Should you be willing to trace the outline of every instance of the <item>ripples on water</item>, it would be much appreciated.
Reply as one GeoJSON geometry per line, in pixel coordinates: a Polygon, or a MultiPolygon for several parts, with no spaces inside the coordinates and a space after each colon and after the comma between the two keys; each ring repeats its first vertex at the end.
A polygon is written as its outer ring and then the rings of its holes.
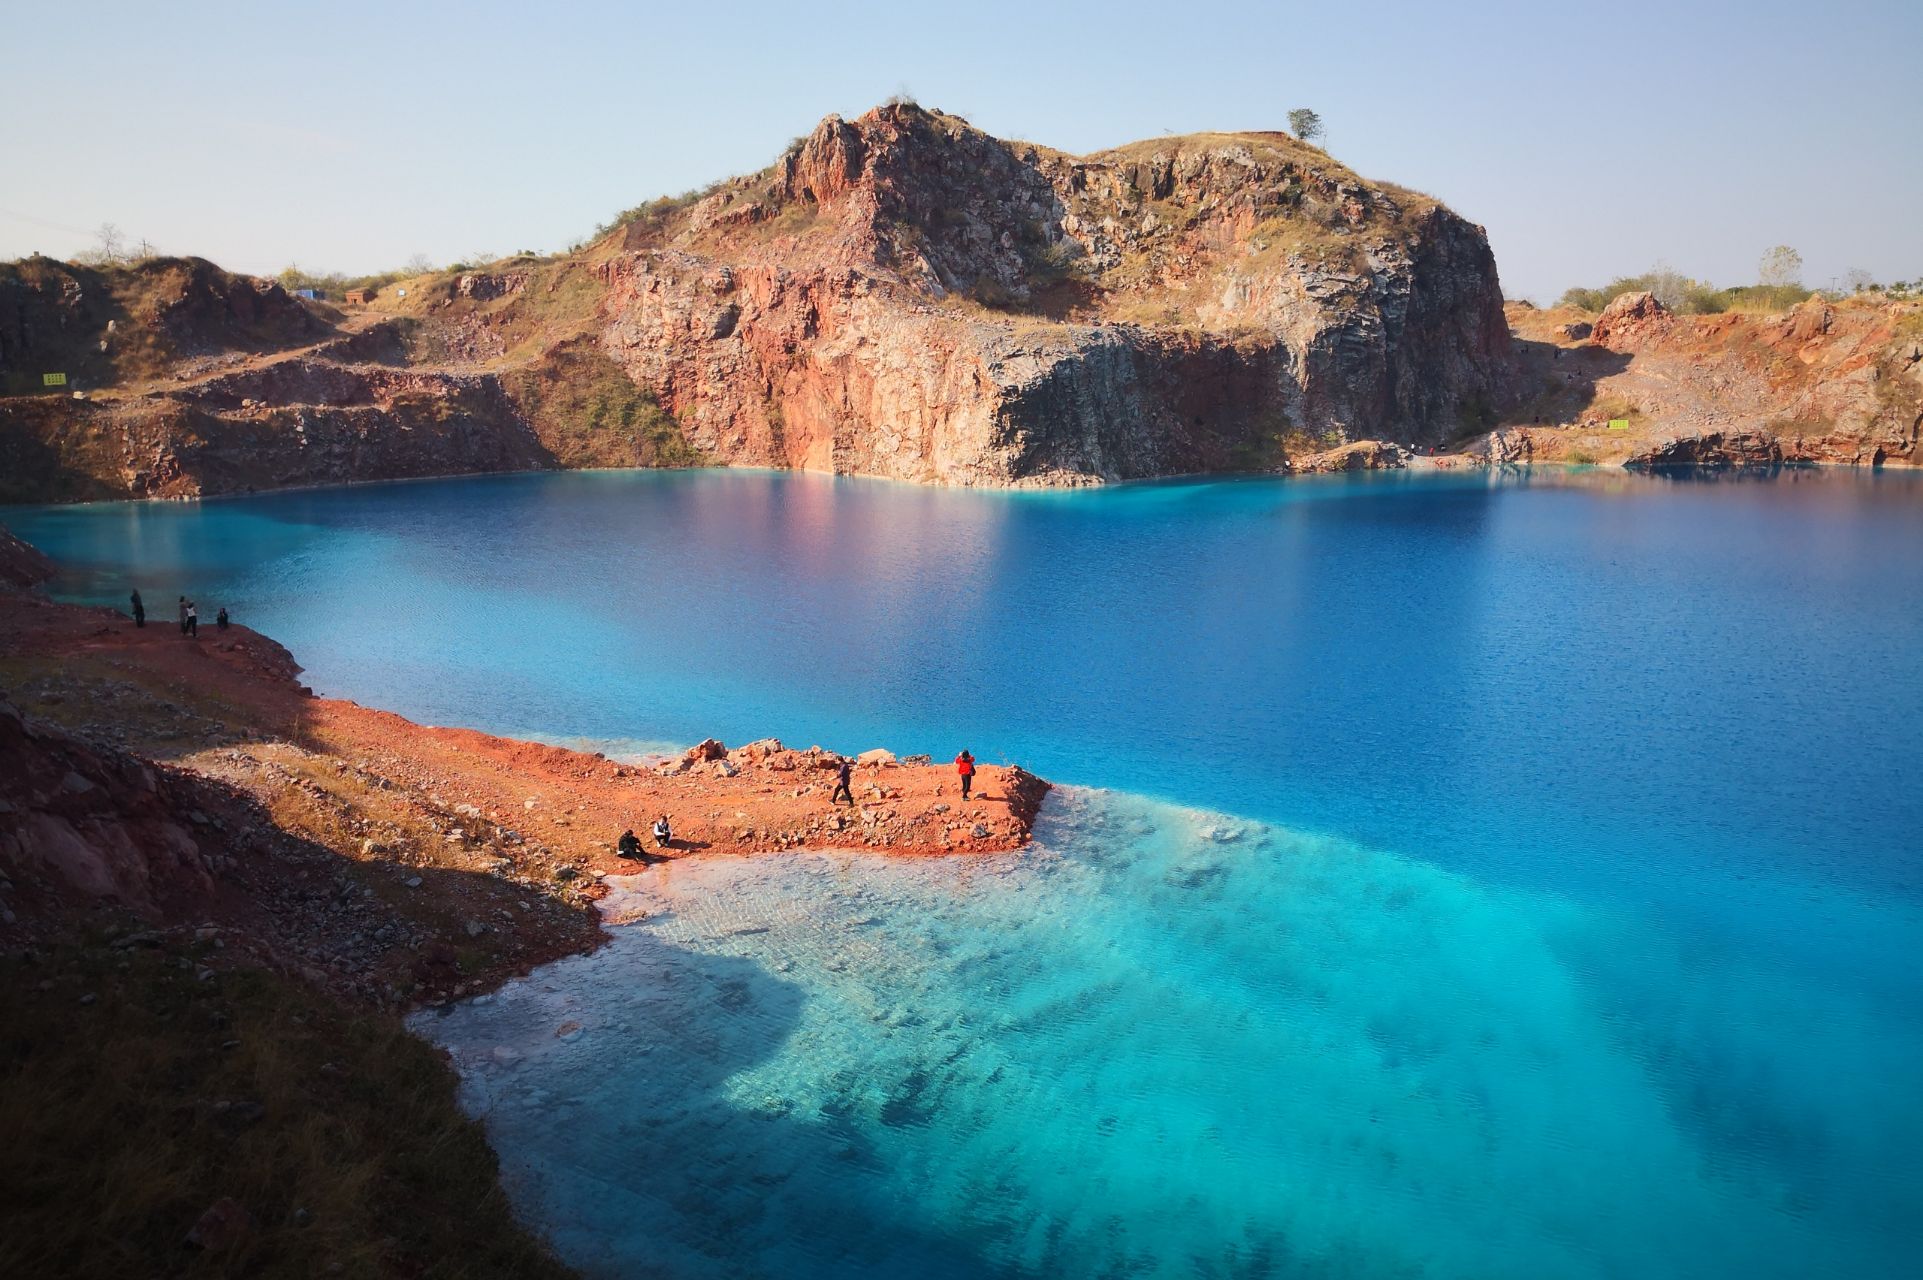
{"type": "Polygon", "coordinates": [[[1032,855],[908,864],[835,854],[688,864],[635,878],[615,909],[649,913],[600,954],[564,962],[487,1000],[416,1020],[462,1064],[468,1099],[507,1153],[514,1192],[592,1274],[621,1275],[646,1262],[680,1275],[1039,1275],[1854,1276],[1891,1274],[1917,1211],[1916,1028],[1892,1031],[1873,1003],[1767,962],[1682,948],[1636,915],[1499,889],[1350,844],[1113,794],[1074,792],[1053,798],[1032,855]]]}
{"type": "Polygon", "coordinates": [[[632,756],[711,734],[1016,759],[1055,779],[1121,789],[1057,794],[1029,857],[906,865],[826,856],[677,866],[634,890],[651,916],[608,947],[420,1026],[455,1047],[523,1207],[597,1274],[1426,1276],[1907,1276],[1923,1219],[1923,787],[1923,477],[1799,472],[1759,483],[1698,484],[1594,473],[1142,485],[1077,495],[949,493],[817,477],[733,474],[520,476],[179,505],[8,511],[4,518],[62,560],[61,592],[107,602],[183,589],[290,644],[318,687],[435,722],[600,744],[632,756]]]}

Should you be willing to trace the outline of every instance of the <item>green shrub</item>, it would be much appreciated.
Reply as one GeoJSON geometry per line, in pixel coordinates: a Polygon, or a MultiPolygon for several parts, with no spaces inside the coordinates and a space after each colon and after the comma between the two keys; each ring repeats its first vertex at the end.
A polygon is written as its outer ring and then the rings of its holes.
{"type": "Polygon", "coordinates": [[[584,339],[553,347],[534,364],[502,376],[503,388],[530,423],[545,447],[565,466],[700,466],[706,459],[688,443],[677,422],[648,391],[636,385],[594,342],[584,339]]]}
{"type": "Polygon", "coordinates": [[[1558,305],[1574,307],[1587,312],[1599,312],[1617,297],[1627,293],[1649,292],[1672,311],[1684,314],[1714,314],[1727,310],[1731,304],[1728,291],[1718,289],[1707,282],[1692,279],[1660,265],[1640,275],[1618,277],[1599,288],[1575,287],[1565,291],[1558,300],[1558,305]]]}
{"type": "Polygon", "coordinates": [[[1708,282],[1686,277],[1660,264],[1643,274],[1617,277],[1601,287],[1571,287],[1559,297],[1557,304],[1595,314],[1624,293],[1650,292],[1671,311],[1681,314],[1719,314],[1727,311],[1768,312],[1789,309],[1809,297],[1812,291],[1798,284],[1736,286],[1719,289],[1708,282]]]}

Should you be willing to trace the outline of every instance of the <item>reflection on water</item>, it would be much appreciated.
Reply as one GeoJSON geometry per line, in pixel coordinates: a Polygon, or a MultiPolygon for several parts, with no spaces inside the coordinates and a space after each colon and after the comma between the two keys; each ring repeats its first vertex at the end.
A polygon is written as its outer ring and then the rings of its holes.
{"type": "Polygon", "coordinates": [[[677,869],[659,914],[611,948],[432,1025],[458,1047],[523,1192],[576,1256],[745,1273],[1669,1275],[1891,1275],[1919,1199],[1923,792],[1908,777],[1923,751],[1923,476],[1801,471],[1711,483],[1580,470],[1131,485],[1092,492],[991,494],[767,473],[571,474],[385,486],[195,504],[11,510],[5,518],[63,562],[60,591],[109,603],[185,591],[288,643],[317,687],[436,722],[590,742],[629,756],[710,736],[1015,759],[1050,777],[1129,793],[1060,802],[1038,855],[995,875],[812,859],[677,869]],[[590,1029],[556,1039],[564,1005],[590,1029]]]}

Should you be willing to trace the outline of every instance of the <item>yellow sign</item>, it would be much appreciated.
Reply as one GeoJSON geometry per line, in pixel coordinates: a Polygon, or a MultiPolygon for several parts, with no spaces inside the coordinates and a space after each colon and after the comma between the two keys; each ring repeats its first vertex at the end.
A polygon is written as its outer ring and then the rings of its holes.
{"type": "Polygon", "coordinates": [[[48,387],[63,386],[67,384],[67,375],[63,372],[43,373],[43,385],[48,387]]]}
{"type": "Polygon", "coordinates": [[[1627,419],[1613,419],[1608,421],[1608,429],[1613,430],[1628,430],[1630,424],[1627,419]]]}

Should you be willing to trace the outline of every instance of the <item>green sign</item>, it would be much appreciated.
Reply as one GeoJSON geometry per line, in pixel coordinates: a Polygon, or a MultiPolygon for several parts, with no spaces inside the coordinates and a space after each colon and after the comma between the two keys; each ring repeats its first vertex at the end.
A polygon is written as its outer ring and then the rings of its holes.
{"type": "Polygon", "coordinates": [[[63,372],[43,373],[43,385],[48,387],[63,386],[67,384],[67,375],[63,372]]]}
{"type": "Polygon", "coordinates": [[[1613,419],[1608,421],[1608,429],[1613,430],[1625,430],[1629,429],[1629,421],[1626,419],[1613,419]]]}

